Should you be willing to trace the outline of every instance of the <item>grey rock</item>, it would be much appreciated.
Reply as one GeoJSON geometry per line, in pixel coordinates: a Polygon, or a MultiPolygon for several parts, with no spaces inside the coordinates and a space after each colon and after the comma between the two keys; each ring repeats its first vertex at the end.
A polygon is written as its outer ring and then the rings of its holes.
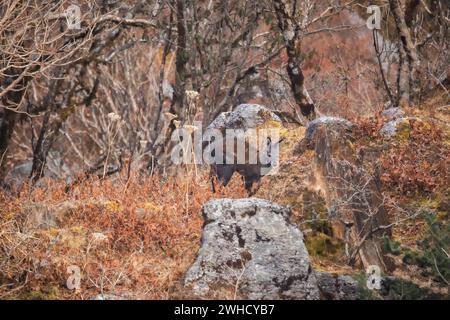
{"type": "Polygon", "coordinates": [[[338,130],[352,130],[353,124],[347,120],[343,118],[336,117],[324,116],[325,117],[320,117],[310,122],[307,128],[305,135],[305,139],[307,143],[310,143],[315,137],[318,127],[326,126],[329,130],[334,128],[338,130]]]}
{"type": "Polygon", "coordinates": [[[229,116],[231,112],[222,112],[215,120],[207,127],[205,133],[212,129],[222,129],[226,128],[226,124],[229,116]]]}
{"type": "MultiPolygon", "coordinates": [[[[49,153],[47,158],[46,165],[43,172],[43,176],[54,179],[63,179],[70,183],[73,179],[73,173],[71,169],[64,161],[60,153],[61,152],[53,151],[49,153]]],[[[19,188],[22,186],[25,181],[29,178],[32,168],[33,162],[30,160],[14,167],[6,176],[5,181],[9,184],[14,185],[19,188]]],[[[45,186],[45,184],[41,185],[39,181],[37,186],[45,186]]]]}
{"type": "Polygon", "coordinates": [[[132,297],[128,297],[114,294],[108,294],[104,293],[106,294],[99,294],[91,299],[92,300],[109,300],[113,301],[114,300],[127,300],[131,298],[132,297]]]}
{"type": "Polygon", "coordinates": [[[295,226],[289,222],[290,209],[262,199],[254,198],[250,199],[229,199],[211,200],[204,205],[202,211],[205,222],[202,239],[202,244],[196,260],[185,275],[185,285],[189,288],[198,296],[204,296],[211,295],[218,288],[237,288],[238,296],[250,299],[319,299],[319,292],[301,231],[295,226]]]}
{"type": "Polygon", "coordinates": [[[380,134],[384,137],[387,138],[391,138],[397,135],[400,130],[401,126],[404,125],[408,128],[409,128],[409,120],[412,119],[416,119],[418,118],[408,117],[400,117],[402,118],[397,118],[386,123],[383,126],[380,130],[380,134]]]}
{"type": "Polygon", "coordinates": [[[271,111],[265,107],[257,104],[241,104],[234,109],[229,115],[226,122],[226,128],[240,129],[244,129],[255,128],[259,125],[264,124],[266,121],[271,120],[281,123],[280,118],[271,111]]]}
{"type": "Polygon", "coordinates": [[[325,272],[317,272],[316,277],[322,299],[331,300],[354,300],[358,299],[358,285],[357,281],[348,275],[338,275],[325,272]]]}
{"type": "Polygon", "coordinates": [[[265,107],[261,105],[255,104],[242,104],[238,106],[231,112],[223,112],[209,125],[205,131],[206,135],[210,129],[240,129],[245,130],[257,128],[257,126],[263,124],[268,120],[272,120],[281,123],[281,119],[270,110],[265,107]]]}
{"type": "Polygon", "coordinates": [[[383,126],[380,130],[380,134],[385,137],[394,137],[397,131],[397,126],[401,121],[403,119],[396,119],[391,121],[390,121],[383,125],[383,126]]]}
{"type": "Polygon", "coordinates": [[[381,114],[385,119],[390,120],[394,120],[398,118],[401,118],[405,116],[405,113],[401,108],[397,107],[395,108],[391,108],[384,110],[381,114]]]}

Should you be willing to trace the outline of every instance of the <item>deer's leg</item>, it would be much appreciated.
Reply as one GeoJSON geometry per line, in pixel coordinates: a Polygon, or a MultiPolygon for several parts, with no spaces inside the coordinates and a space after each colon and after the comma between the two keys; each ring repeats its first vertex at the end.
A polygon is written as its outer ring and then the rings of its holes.
{"type": "Polygon", "coordinates": [[[216,193],[215,182],[215,178],[216,178],[215,176],[210,174],[209,181],[210,179],[211,187],[211,191],[214,193],[216,193]]]}
{"type": "Polygon", "coordinates": [[[259,189],[261,184],[261,180],[259,176],[249,175],[245,175],[243,176],[245,189],[246,189],[249,197],[253,196],[259,189]],[[256,186],[254,187],[255,182],[256,182],[256,186]]]}
{"type": "Polygon", "coordinates": [[[213,168],[212,168],[210,172],[210,176],[212,192],[216,191],[214,180],[218,180],[225,188],[230,181],[234,173],[235,169],[233,165],[218,165],[213,168]]]}

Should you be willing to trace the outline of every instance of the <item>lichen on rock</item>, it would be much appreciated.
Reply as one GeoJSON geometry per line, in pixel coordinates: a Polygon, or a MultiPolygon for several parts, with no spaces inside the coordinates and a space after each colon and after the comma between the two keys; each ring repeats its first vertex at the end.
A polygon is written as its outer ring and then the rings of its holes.
{"type": "Polygon", "coordinates": [[[229,199],[212,200],[203,205],[203,216],[205,220],[201,247],[196,260],[185,275],[185,286],[189,287],[198,296],[214,296],[214,292],[226,287],[236,291],[237,296],[249,299],[319,299],[319,292],[306,248],[303,242],[303,236],[300,230],[288,221],[291,209],[265,200],[253,198],[233,200],[229,199]]]}

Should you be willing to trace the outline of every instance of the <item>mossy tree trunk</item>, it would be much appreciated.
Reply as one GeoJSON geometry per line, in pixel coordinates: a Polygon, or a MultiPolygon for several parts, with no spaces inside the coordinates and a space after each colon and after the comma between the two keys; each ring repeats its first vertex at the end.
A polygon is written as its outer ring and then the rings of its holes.
{"type": "Polygon", "coordinates": [[[354,264],[358,255],[365,268],[376,264],[383,271],[392,269],[390,264],[385,257],[385,252],[382,242],[382,236],[390,233],[389,223],[381,193],[379,179],[364,168],[354,150],[351,141],[351,133],[344,129],[337,127],[330,127],[323,125],[316,129],[314,142],[309,146],[315,151],[314,166],[314,175],[316,183],[324,193],[326,202],[329,209],[329,217],[332,222],[334,236],[347,242],[351,248],[348,257],[349,264],[354,264]]]}

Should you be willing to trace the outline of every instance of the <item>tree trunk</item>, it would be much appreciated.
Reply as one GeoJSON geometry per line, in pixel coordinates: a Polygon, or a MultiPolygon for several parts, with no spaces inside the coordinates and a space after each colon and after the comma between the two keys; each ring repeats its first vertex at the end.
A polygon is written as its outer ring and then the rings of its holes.
{"type": "Polygon", "coordinates": [[[355,154],[349,142],[352,138],[349,126],[338,121],[334,123],[317,123],[315,128],[308,128],[309,132],[313,131],[305,145],[314,150],[315,154],[313,171],[314,185],[322,190],[326,200],[334,236],[348,243],[352,247],[348,257],[350,264],[354,264],[358,255],[365,268],[375,264],[384,271],[393,269],[391,263],[386,259],[382,239],[383,234],[390,234],[389,222],[382,198],[379,179],[376,174],[371,174],[364,168],[355,154]]]}
{"type": "Polygon", "coordinates": [[[2,120],[0,126],[0,184],[3,182],[6,175],[9,142],[11,137],[14,130],[15,125],[17,116],[17,113],[5,108],[2,120]]]}
{"type": "Polygon", "coordinates": [[[184,105],[187,75],[186,66],[189,59],[188,54],[186,34],[185,5],[185,0],[176,0],[176,5],[177,11],[176,15],[177,23],[177,40],[176,59],[175,64],[176,68],[174,98],[170,110],[170,112],[177,115],[179,121],[183,122],[185,114],[184,105]]]}
{"type": "Polygon", "coordinates": [[[60,117],[51,121],[52,115],[55,115],[58,108],[54,99],[57,91],[58,91],[62,81],[60,77],[56,77],[60,79],[52,79],[49,88],[49,90],[43,102],[48,108],[44,115],[38,139],[33,150],[33,162],[32,169],[29,176],[32,180],[35,184],[43,175],[47,157],[60,128],[61,128],[62,122],[60,117]]]}
{"type": "Polygon", "coordinates": [[[283,0],[274,0],[273,2],[278,22],[278,25],[284,40],[288,58],[287,71],[290,81],[292,91],[297,104],[299,105],[301,113],[310,120],[314,119],[316,117],[314,104],[305,86],[305,79],[301,67],[300,60],[296,52],[296,48],[299,41],[298,27],[293,23],[293,19],[288,12],[284,3],[283,0]]]}
{"type": "MultiPolygon", "coordinates": [[[[3,115],[0,124],[0,184],[3,183],[6,174],[7,162],[9,151],[9,143],[12,135],[19,115],[15,110],[15,109],[20,107],[20,104],[26,91],[26,87],[30,79],[29,77],[25,76],[19,81],[15,87],[3,96],[0,102],[3,109],[3,115]]],[[[9,83],[13,82],[21,76],[22,72],[26,72],[30,70],[25,70],[13,68],[9,68],[3,73],[6,75],[2,84],[3,87],[7,87],[9,83]]]]}
{"type": "Polygon", "coordinates": [[[412,101],[412,97],[411,93],[416,91],[417,72],[420,62],[417,50],[413,42],[410,30],[409,29],[405,20],[404,3],[403,5],[402,0],[389,0],[390,9],[393,14],[397,32],[400,38],[400,42],[402,47],[399,51],[406,56],[406,60],[408,68],[408,81],[404,81],[404,82],[408,88],[402,88],[401,91],[404,92],[408,92],[408,102],[411,103],[412,101]]]}
{"type": "Polygon", "coordinates": [[[176,19],[177,41],[175,67],[175,81],[173,98],[169,110],[169,115],[165,115],[162,131],[160,135],[158,135],[153,145],[153,156],[150,164],[152,167],[154,158],[163,163],[168,160],[168,154],[170,151],[170,139],[176,127],[173,121],[176,120],[183,124],[185,120],[186,111],[184,107],[185,103],[185,97],[187,74],[187,63],[189,60],[187,45],[186,23],[185,12],[186,8],[185,4],[185,0],[176,0],[176,19]]]}

